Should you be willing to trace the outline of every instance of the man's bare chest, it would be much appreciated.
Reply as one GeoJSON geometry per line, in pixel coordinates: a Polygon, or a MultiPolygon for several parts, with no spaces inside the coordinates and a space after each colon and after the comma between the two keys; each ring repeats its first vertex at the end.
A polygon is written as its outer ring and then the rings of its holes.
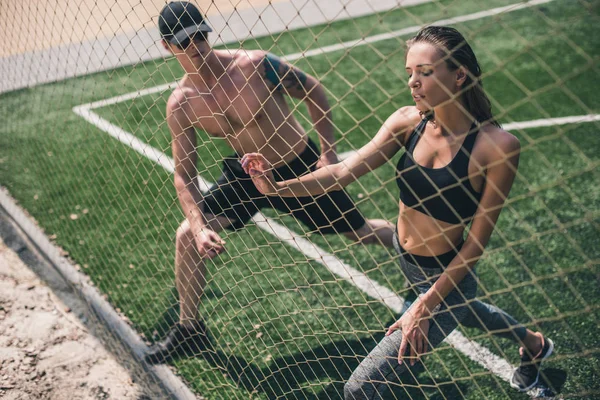
{"type": "Polygon", "coordinates": [[[267,117],[267,108],[270,101],[270,93],[266,87],[262,88],[258,85],[252,85],[246,84],[213,89],[210,93],[201,94],[198,98],[190,102],[191,108],[194,112],[192,119],[196,127],[205,131],[211,135],[223,137],[236,134],[245,129],[251,129],[261,124],[267,117]]]}

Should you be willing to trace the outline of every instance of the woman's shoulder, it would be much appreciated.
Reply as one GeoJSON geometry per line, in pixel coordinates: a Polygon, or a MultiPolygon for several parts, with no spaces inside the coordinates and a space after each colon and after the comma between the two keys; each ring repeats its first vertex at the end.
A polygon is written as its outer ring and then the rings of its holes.
{"type": "Polygon", "coordinates": [[[520,152],[521,145],[519,140],[516,136],[500,127],[490,124],[483,124],[480,129],[480,133],[476,143],[477,148],[482,152],[488,163],[492,163],[502,159],[516,155],[520,152]]]}
{"type": "Polygon", "coordinates": [[[410,135],[421,121],[422,119],[420,112],[415,106],[406,106],[397,110],[390,116],[386,122],[390,130],[401,136],[402,142],[404,144],[410,135]]]}

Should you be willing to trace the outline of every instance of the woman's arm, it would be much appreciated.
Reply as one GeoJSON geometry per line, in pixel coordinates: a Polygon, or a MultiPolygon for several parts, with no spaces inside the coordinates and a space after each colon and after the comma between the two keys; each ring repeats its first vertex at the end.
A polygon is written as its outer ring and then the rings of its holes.
{"type": "Polygon", "coordinates": [[[414,107],[405,107],[397,111],[389,117],[372,140],[344,161],[324,167],[298,178],[280,182],[275,182],[272,173],[272,168],[260,153],[247,153],[242,159],[242,167],[252,178],[256,186],[263,194],[287,197],[297,197],[315,195],[330,191],[340,190],[368,172],[377,168],[383,164],[399,151],[405,140],[406,133],[415,125],[415,116],[414,107]]]}

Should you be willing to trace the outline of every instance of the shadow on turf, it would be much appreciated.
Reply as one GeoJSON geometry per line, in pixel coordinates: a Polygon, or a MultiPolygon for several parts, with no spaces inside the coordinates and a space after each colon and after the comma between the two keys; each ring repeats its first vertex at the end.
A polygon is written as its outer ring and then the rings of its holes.
{"type": "MultiPolygon", "coordinates": [[[[336,342],[329,342],[325,345],[300,353],[272,360],[268,368],[259,368],[240,357],[211,349],[198,355],[214,367],[224,372],[239,386],[250,392],[262,392],[269,398],[282,398],[293,393],[294,398],[314,399],[327,398],[343,398],[343,386],[361,360],[383,338],[383,332],[376,335],[358,340],[343,340],[336,342]],[[315,381],[329,382],[320,393],[315,393],[315,385],[307,385],[315,381]]],[[[428,377],[419,377],[416,381],[411,374],[418,376],[424,369],[418,363],[410,373],[402,374],[402,381],[409,389],[400,388],[398,381],[391,385],[388,394],[393,397],[404,397],[416,399],[444,399],[461,397],[466,389],[466,384],[456,383],[444,385],[437,389],[432,388],[436,383],[428,377]],[[419,389],[419,385],[430,387],[426,392],[419,389]]],[[[178,306],[174,305],[162,313],[156,326],[157,330],[165,332],[178,321],[178,306]]],[[[408,293],[406,307],[415,299],[414,293],[408,293]]],[[[172,292],[173,299],[177,300],[177,293],[174,288],[172,292]]],[[[395,321],[388,321],[388,326],[395,321]]],[[[215,293],[206,293],[210,296],[215,293]]]]}
{"type": "MultiPolygon", "coordinates": [[[[279,398],[289,396],[302,399],[343,398],[343,386],[359,363],[383,336],[383,332],[376,335],[358,340],[343,340],[336,342],[331,342],[304,352],[272,360],[268,368],[260,368],[240,357],[212,349],[204,352],[199,356],[213,366],[227,374],[235,383],[249,392],[262,392],[269,398],[279,398]],[[320,390],[321,386],[313,382],[330,382],[317,394],[314,389],[320,390]]],[[[425,374],[421,364],[417,364],[408,372],[401,375],[401,387],[399,382],[392,383],[387,394],[390,398],[431,399],[444,399],[463,398],[468,391],[468,384],[463,382],[439,383],[440,379],[433,380],[425,374]]],[[[566,380],[566,372],[560,369],[548,368],[543,371],[543,378],[555,394],[560,392],[566,380]]],[[[174,306],[164,311],[157,328],[166,330],[178,321],[178,306],[174,306]]],[[[408,293],[406,307],[417,297],[414,293],[408,293]]],[[[395,321],[388,321],[388,326],[395,321]]],[[[176,290],[172,294],[176,298],[176,290]]]]}
{"type": "MultiPolygon", "coordinates": [[[[328,343],[294,355],[273,359],[267,368],[260,368],[241,357],[226,354],[221,351],[207,351],[200,355],[214,367],[220,369],[229,376],[232,381],[249,392],[262,392],[269,398],[284,398],[289,396],[302,399],[343,398],[343,386],[359,363],[383,337],[383,332],[373,336],[357,340],[343,340],[328,343]],[[314,382],[329,382],[322,391],[315,393],[315,389],[320,390],[320,385],[315,386],[314,382]]],[[[424,369],[420,363],[401,376],[403,387],[397,382],[391,385],[388,394],[392,398],[399,397],[417,399],[437,399],[460,398],[467,390],[467,383],[456,382],[441,386],[423,373],[424,369]],[[427,387],[427,391],[418,388],[420,387],[427,387]]],[[[410,293],[407,299],[407,307],[416,296],[410,293]]],[[[390,320],[388,325],[394,322],[390,320]]]]}
{"type": "Polygon", "coordinates": [[[540,378],[554,393],[561,393],[563,387],[565,383],[567,378],[567,374],[565,370],[554,368],[543,368],[541,373],[540,378]]]}
{"type": "MultiPolygon", "coordinates": [[[[215,367],[226,373],[235,383],[249,392],[262,392],[269,398],[282,398],[289,397],[306,399],[343,398],[343,385],[374,343],[384,337],[382,333],[371,338],[349,341],[330,342],[323,346],[314,348],[304,352],[272,360],[269,367],[261,369],[239,357],[226,354],[220,351],[203,353],[202,357],[215,367]],[[313,383],[319,382],[331,382],[319,393],[314,392],[320,388],[313,383]]],[[[435,387],[436,382],[420,373],[424,370],[420,364],[412,368],[412,373],[419,377],[415,380],[408,372],[401,376],[402,382],[408,389],[400,387],[398,383],[391,385],[389,394],[391,398],[399,397],[417,399],[437,399],[460,398],[467,390],[467,383],[454,383],[435,387]],[[417,386],[428,387],[425,392],[417,386]]]]}

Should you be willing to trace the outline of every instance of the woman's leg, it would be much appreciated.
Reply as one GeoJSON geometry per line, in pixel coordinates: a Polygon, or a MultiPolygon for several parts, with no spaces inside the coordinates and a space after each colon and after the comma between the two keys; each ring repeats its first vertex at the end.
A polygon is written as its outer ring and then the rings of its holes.
{"type": "Polygon", "coordinates": [[[528,350],[530,354],[536,355],[542,349],[543,345],[542,335],[526,328],[507,313],[495,306],[476,300],[468,303],[468,312],[465,318],[460,324],[466,327],[470,327],[479,329],[493,334],[493,335],[509,339],[528,350]]]}
{"type": "Polygon", "coordinates": [[[527,336],[527,330],[525,327],[504,311],[495,306],[478,300],[474,300],[467,305],[468,312],[465,318],[461,323],[462,326],[476,328],[493,334],[493,335],[509,339],[521,345],[527,336]]]}
{"type": "MultiPolygon", "coordinates": [[[[398,365],[398,355],[402,337],[401,331],[396,331],[389,336],[383,338],[380,342],[367,356],[356,369],[344,387],[344,395],[346,400],[366,399],[383,399],[383,393],[387,390],[389,381],[398,381],[401,374],[411,367],[406,361],[398,365]]],[[[476,289],[476,281],[470,276],[464,279],[459,286],[446,297],[444,304],[432,317],[428,334],[429,346],[429,351],[435,349],[457,326],[469,312],[466,306],[461,306],[465,298],[470,299],[474,297],[476,289]]]]}
{"type": "Polygon", "coordinates": [[[553,342],[538,332],[534,332],[526,328],[504,311],[492,305],[476,300],[468,304],[468,310],[466,318],[460,323],[464,326],[477,328],[501,337],[507,338],[522,346],[519,350],[521,357],[521,364],[515,371],[510,382],[511,386],[521,391],[527,391],[538,383],[542,361],[552,354],[554,346],[553,342]]]}

